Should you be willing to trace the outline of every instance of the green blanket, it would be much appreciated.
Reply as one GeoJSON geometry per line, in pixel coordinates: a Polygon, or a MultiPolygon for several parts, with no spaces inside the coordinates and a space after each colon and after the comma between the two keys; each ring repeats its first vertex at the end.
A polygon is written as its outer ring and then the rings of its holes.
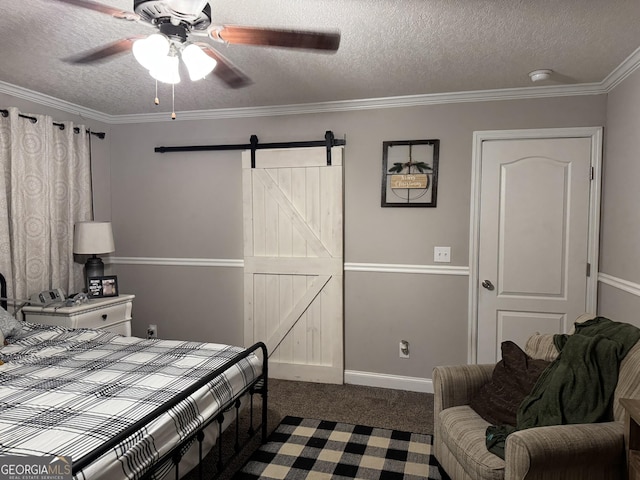
{"type": "MultiPolygon", "coordinates": [[[[530,394],[520,404],[517,414],[517,430],[541,426],[569,424],[603,422],[613,420],[613,397],[618,378],[619,363],[638,340],[640,336],[640,329],[630,324],[615,322],[603,317],[598,317],[577,325],[574,335],[554,335],[554,342],[560,353],[558,357],[541,375],[530,394]]],[[[487,449],[504,459],[504,442],[513,429],[502,426],[492,426],[487,429],[487,449]]]]}

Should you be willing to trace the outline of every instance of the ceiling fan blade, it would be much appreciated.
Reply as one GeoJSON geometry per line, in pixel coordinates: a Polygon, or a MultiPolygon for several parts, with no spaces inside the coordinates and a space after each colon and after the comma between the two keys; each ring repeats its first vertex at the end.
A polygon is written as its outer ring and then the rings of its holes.
{"type": "Polygon", "coordinates": [[[217,61],[217,64],[212,73],[225,83],[229,87],[235,89],[245,87],[253,83],[248,77],[220,53],[208,44],[201,42],[196,42],[195,44],[201,47],[206,54],[217,61]]]}
{"type": "Polygon", "coordinates": [[[139,20],[139,16],[133,12],[125,11],[97,2],[90,0],[56,0],[56,1],[69,4],[88,9],[111,15],[117,18],[133,21],[139,20]]]}
{"type": "Polygon", "coordinates": [[[145,37],[143,36],[135,36],[118,40],[114,42],[98,48],[63,59],[65,62],[77,64],[84,64],[109,60],[116,56],[130,51],[134,41],[145,37]]]}
{"type": "Polygon", "coordinates": [[[253,27],[237,26],[225,26],[219,30],[213,29],[209,32],[212,39],[231,44],[238,44],[292,48],[332,51],[337,51],[340,43],[340,33],[336,32],[318,32],[308,31],[286,30],[253,27]]]}

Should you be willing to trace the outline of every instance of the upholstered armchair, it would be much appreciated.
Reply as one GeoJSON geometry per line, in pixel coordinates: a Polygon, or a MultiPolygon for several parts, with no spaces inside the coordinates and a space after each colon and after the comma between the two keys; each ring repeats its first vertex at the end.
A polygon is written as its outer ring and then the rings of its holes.
{"type": "MultiPolygon", "coordinates": [[[[630,350],[620,365],[618,380],[614,395],[613,413],[614,421],[602,423],[563,425],[539,427],[516,431],[506,437],[504,460],[488,451],[486,444],[486,430],[490,425],[468,405],[485,383],[491,381],[494,365],[465,365],[436,367],[433,372],[434,393],[434,453],[443,468],[453,480],[487,480],[491,479],[526,480],[601,480],[626,478],[626,465],[624,435],[625,411],[619,403],[619,398],[640,398],[640,340],[630,350]]],[[[533,335],[527,343],[525,351],[530,357],[552,361],[558,354],[553,344],[553,335],[533,335]]]]}

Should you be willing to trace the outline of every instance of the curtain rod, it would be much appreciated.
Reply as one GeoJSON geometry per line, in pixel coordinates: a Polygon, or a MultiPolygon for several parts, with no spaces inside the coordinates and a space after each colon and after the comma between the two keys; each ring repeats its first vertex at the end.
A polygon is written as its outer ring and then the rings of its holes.
{"type": "MultiPolygon", "coordinates": [[[[104,139],[106,135],[104,132],[94,132],[88,129],[87,128],[86,132],[96,136],[101,139],[104,139]]],[[[33,123],[37,123],[37,118],[35,117],[22,114],[17,114],[21,117],[29,120],[33,123]]],[[[61,131],[65,129],[65,125],[62,123],[58,123],[54,121],[53,125],[58,127],[61,131]]],[[[4,117],[8,117],[9,111],[5,109],[0,109],[0,114],[4,117]]],[[[80,127],[74,127],[74,133],[80,133],[80,127]]]]}

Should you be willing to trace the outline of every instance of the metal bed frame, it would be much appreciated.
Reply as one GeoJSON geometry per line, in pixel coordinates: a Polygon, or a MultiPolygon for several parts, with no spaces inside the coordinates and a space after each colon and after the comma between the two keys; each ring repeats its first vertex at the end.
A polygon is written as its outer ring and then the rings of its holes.
{"type": "Polygon", "coordinates": [[[7,310],[8,303],[6,299],[7,299],[7,286],[5,277],[0,273],[0,306],[6,310],[7,310]]]}
{"type": "Polygon", "coordinates": [[[217,415],[205,421],[202,426],[183,441],[177,444],[168,452],[157,460],[141,478],[151,478],[155,471],[169,459],[173,462],[175,469],[175,476],[176,480],[180,479],[179,466],[182,456],[182,449],[196,439],[199,444],[199,478],[203,479],[203,471],[202,466],[203,454],[202,443],[204,439],[204,430],[214,422],[218,421],[218,437],[216,441],[218,448],[217,475],[224,469],[224,462],[222,458],[222,426],[226,413],[235,408],[235,442],[234,449],[236,453],[241,449],[239,442],[239,411],[241,403],[240,398],[246,394],[251,395],[250,406],[250,424],[249,433],[252,437],[256,431],[253,426],[253,395],[259,393],[262,397],[262,408],[260,429],[262,442],[265,443],[267,438],[267,384],[268,362],[266,344],[258,342],[237,355],[178,395],[124,430],[96,449],[73,463],[72,472],[74,476],[84,468],[156,418],[163,414],[205,385],[226,371],[227,369],[258,350],[262,350],[263,360],[262,373],[239,393],[235,398],[224,404],[217,415]]]}
{"type": "MultiPolygon", "coordinates": [[[[151,478],[158,468],[170,459],[175,468],[175,476],[176,480],[180,478],[179,465],[183,455],[183,449],[194,441],[198,441],[199,460],[198,465],[199,477],[203,479],[203,450],[204,430],[214,422],[218,422],[218,437],[216,441],[218,447],[217,476],[225,466],[222,456],[222,427],[226,414],[235,408],[235,439],[234,450],[236,454],[241,448],[239,441],[239,412],[241,404],[241,399],[245,394],[250,394],[250,424],[248,433],[251,437],[260,429],[262,443],[266,443],[267,435],[268,369],[268,355],[266,345],[262,342],[257,342],[229,360],[177,396],[127,428],[96,449],[76,461],[73,461],[72,472],[74,477],[83,469],[150,422],[166,412],[226,371],[230,367],[260,350],[262,357],[262,372],[236,396],[224,404],[217,415],[206,420],[200,428],[157,460],[140,478],[151,478]],[[253,423],[254,410],[253,394],[260,394],[262,398],[261,423],[255,429],[253,423]]],[[[0,298],[7,299],[7,286],[5,277],[0,273],[0,298]]],[[[1,300],[0,305],[7,310],[7,301],[1,300]]]]}

